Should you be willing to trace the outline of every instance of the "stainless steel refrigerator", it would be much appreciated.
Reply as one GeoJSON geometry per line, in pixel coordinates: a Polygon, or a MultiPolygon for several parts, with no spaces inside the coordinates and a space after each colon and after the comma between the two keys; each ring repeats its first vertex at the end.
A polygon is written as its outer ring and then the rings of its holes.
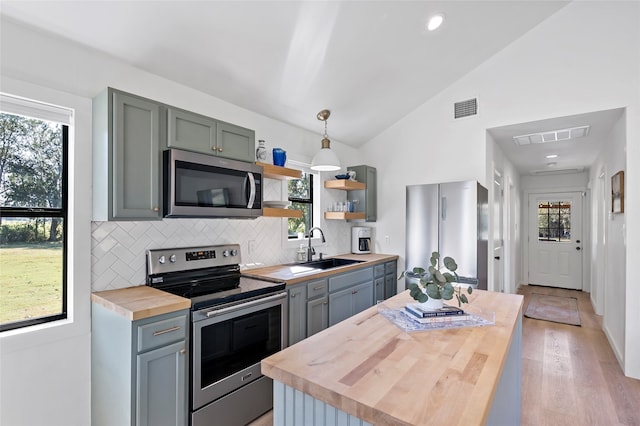
{"type": "Polygon", "coordinates": [[[432,251],[438,251],[442,257],[448,256],[454,258],[459,267],[457,271],[461,283],[469,284],[476,288],[487,289],[488,235],[488,190],[475,181],[461,181],[438,184],[412,185],[406,186],[406,270],[410,271],[415,267],[428,268],[432,251]]]}

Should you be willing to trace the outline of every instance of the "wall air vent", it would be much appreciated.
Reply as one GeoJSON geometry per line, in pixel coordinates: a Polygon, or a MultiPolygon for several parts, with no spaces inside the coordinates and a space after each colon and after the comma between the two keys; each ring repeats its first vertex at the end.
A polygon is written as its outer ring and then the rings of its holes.
{"type": "Polygon", "coordinates": [[[454,105],[454,118],[456,119],[470,116],[477,115],[477,98],[473,98],[475,99],[471,99],[464,101],[456,102],[454,105]]]}

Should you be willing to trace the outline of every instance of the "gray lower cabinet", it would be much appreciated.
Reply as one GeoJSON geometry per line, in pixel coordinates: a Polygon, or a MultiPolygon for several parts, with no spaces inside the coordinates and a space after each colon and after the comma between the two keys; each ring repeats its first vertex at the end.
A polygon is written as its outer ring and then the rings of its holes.
{"type": "Polygon", "coordinates": [[[383,298],[387,299],[397,294],[397,263],[394,259],[394,261],[387,262],[384,264],[385,268],[384,293],[385,297],[383,298]]]}
{"type": "Polygon", "coordinates": [[[329,327],[373,305],[374,284],[373,279],[373,266],[329,277],[329,327]]]}
{"type": "Polygon", "coordinates": [[[328,280],[326,279],[315,280],[307,283],[307,330],[306,337],[308,337],[327,328],[329,325],[328,314],[329,316],[328,299],[328,280]]]}
{"type": "Polygon", "coordinates": [[[360,165],[358,166],[348,166],[347,170],[356,171],[356,180],[365,184],[366,188],[363,190],[351,190],[347,191],[347,200],[358,200],[358,208],[365,212],[365,222],[375,222],[377,219],[377,170],[373,167],[365,165],[360,165]]]}
{"type": "Polygon", "coordinates": [[[288,287],[288,320],[289,324],[288,331],[288,340],[290,346],[302,340],[306,337],[306,324],[307,318],[306,307],[306,282],[288,287]]]}
{"type": "Polygon", "coordinates": [[[354,270],[320,279],[308,281],[288,286],[288,344],[292,345],[341,321],[364,310],[376,303],[396,294],[395,282],[396,260],[385,263],[354,270]]]}
{"type": "Polygon", "coordinates": [[[183,310],[134,321],[94,302],[92,306],[92,360],[91,364],[92,372],[92,426],[128,425],[135,426],[186,426],[188,422],[187,400],[188,396],[188,344],[189,310],[183,310]]]}
{"type": "Polygon", "coordinates": [[[93,214],[95,221],[118,220],[162,220],[161,151],[165,139],[164,106],[154,101],[109,88],[93,100],[93,214]]]}
{"type": "Polygon", "coordinates": [[[168,148],[176,148],[189,150],[241,161],[254,162],[255,158],[255,131],[191,112],[168,106],[167,143],[168,148]]]}

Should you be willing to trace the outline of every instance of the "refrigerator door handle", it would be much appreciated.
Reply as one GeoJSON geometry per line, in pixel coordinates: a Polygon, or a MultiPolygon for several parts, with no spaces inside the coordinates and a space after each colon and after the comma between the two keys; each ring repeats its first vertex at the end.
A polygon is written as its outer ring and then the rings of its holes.
{"type": "Polygon", "coordinates": [[[447,200],[446,197],[442,197],[441,200],[441,216],[443,221],[446,220],[446,212],[447,208],[446,201],[447,200]]]}

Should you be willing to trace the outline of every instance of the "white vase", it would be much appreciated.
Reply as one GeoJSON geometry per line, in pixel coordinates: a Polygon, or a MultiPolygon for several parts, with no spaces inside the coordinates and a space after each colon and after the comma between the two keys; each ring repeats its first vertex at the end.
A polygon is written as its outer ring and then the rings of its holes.
{"type": "Polygon", "coordinates": [[[439,299],[429,298],[426,302],[420,303],[420,305],[423,309],[428,310],[435,310],[443,308],[443,303],[444,305],[443,299],[439,299]]]}

